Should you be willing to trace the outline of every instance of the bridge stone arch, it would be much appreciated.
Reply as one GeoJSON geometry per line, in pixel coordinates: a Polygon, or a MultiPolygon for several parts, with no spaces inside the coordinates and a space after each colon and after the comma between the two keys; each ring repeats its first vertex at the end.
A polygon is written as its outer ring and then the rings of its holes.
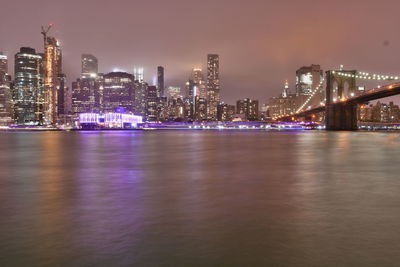
{"type": "Polygon", "coordinates": [[[326,129],[329,130],[357,130],[357,105],[340,101],[340,99],[347,98],[351,94],[356,94],[356,78],[357,70],[341,70],[337,71],[327,71],[326,74],[326,129]],[[337,103],[335,103],[334,98],[334,91],[333,93],[335,83],[337,86],[337,103]],[[347,94],[350,94],[345,96],[345,87],[346,83],[348,86],[348,90],[347,94]]]}
{"type": "Polygon", "coordinates": [[[357,70],[340,70],[338,71],[326,71],[326,103],[328,104],[333,103],[334,95],[334,85],[337,84],[337,98],[341,99],[345,97],[349,97],[349,95],[353,93],[355,95],[357,90],[356,83],[356,78],[357,70]],[[348,84],[348,95],[346,95],[345,88],[348,84]],[[345,75],[339,75],[339,73],[343,74],[345,75]]]}

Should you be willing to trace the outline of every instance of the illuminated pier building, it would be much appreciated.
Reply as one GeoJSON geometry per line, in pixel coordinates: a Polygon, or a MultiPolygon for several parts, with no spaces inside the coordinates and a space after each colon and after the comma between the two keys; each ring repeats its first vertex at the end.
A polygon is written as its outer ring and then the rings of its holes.
{"type": "Polygon", "coordinates": [[[20,125],[40,125],[44,123],[43,112],[43,102],[44,100],[42,68],[43,65],[42,56],[36,53],[35,49],[27,47],[21,47],[20,52],[15,55],[15,80],[12,92],[12,96],[14,104],[14,118],[16,123],[20,125]]]}

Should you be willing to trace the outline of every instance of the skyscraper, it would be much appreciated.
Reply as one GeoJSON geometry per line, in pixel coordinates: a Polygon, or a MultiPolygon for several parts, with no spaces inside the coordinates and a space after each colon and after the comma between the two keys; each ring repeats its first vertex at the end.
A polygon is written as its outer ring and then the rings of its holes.
{"type": "Polygon", "coordinates": [[[55,38],[51,37],[46,37],[44,57],[44,105],[43,103],[44,110],[44,124],[54,124],[57,122],[58,106],[58,90],[57,92],[58,84],[58,78],[61,73],[62,75],[62,58],[60,46],[59,42],[55,38]]]}
{"type": "Polygon", "coordinates": [[[323,79],[323,71],[319,65],[313,65],[302,67],[296,71],[296,91],[298,106],[301,106],[307,98],[313,94],[313,92],[317,90],[318,92],[315,93],[315,97],[313,97],[313,103],[309,103],[309,105],[313,105],[318,104],[325,99],[324,88],[322,87],[323,79]]]}
{"type": "Polygon", "coordinates": [[[97,76],[98,72],[98,59],[94,56],[90,54],[82,54],[81,59],[81,74],[82,78],[94,78],[97,76]]]}
{"type": "Polygon", "coordinates": [[[104,75],[104,81],[103,98],[102,109],[104,113],[111,112],[116,112],[117,108],[121,108],[127,112],[134,113],[135,94],[135,90],[134,79],[133,75],[123,72],[112,72],[104,75]]]}
{"type": "Polygon", "coordinates": [[[157,71],[157,83],[158,97],[163,97],[164,95],[165,86],[164,83],[164,68],[162,66],[158,66],[157,71]]]}
{"type": "Polygon", "coordinates": [[[20,52],[15,55],[15,81],[12,93],[14,104],[14,117],[17,124],[22,125],[34,125],[43,124],[43,101],[44,97],[43,86],[43,78],[42,74],[43,66],[42,56],[36,53],[35,49],[27,47],[21,47],[20,52]]]}
{"type": "Polygon", "coordinates": [[[246,98],[242,100],[238,100],[237,103],[236,110],[237,114],[244,114],[246,119],[250,121],[254,121],[258,119],[258,115],[259,111],[258,109],[259,105],[258,104],[258,100],[252,100],[248,98],[246,98]]]}
{"type": "Polygon", "coordinates": [[[135,67],[133,73],[135,80],[139,81],[140,82],[144,82],[144,68],[142,67],[135,67]]]}
{"type": "Polygon", "coordinates": [[[103,85],[104,81],[102,75],[99,75],[95,78],[81,78],[72,83],[71,102],[72,106],[72,112],[74,113],[97,112],[97,113],[101,112],[102,95],[103,91],[103,85]]]}
{"type": "Polygon", "coordinates": [[[4,55],[1,51],[0,53],[0,72],[4,73],[8,73],[8,59],[6,55],[4,55]]]}
{"type": "Polygon", "coordinates": [[[190,80],[192,80],[194,84],[195,87],[196,85],[196,95],[194,96],[199,96],[200,98],[207,99],[207,89],[206,85],[202,71],[202,69],[198,68],[194,68],[192,71],[191,75],[190,80]]]}
{"type": "Polygon", "coordinates": [[[219,56],[216,54],[209,54],[207,58],[207,90],[208,112],[208,116],[210,120],[217,120],[217,107],[220,100],[220,91],[219,68],[219,56]]]}
{"type": "Polygon", "coordinates": [[[0,54],[0,125],[8,125],[12,123],[12,111],[11,86],[11,77],[8,73],[8,60],[7,56],[6,56],[1,53],[0,54]]]}
{"type": "Polygon", "coordinates": [[[146,104],[146,120],[149,121],[156,121],[158,117],[157,110],[158,102],[157,91],[157,87],[155,86],[149,86],[147,87],[146,104]]]}

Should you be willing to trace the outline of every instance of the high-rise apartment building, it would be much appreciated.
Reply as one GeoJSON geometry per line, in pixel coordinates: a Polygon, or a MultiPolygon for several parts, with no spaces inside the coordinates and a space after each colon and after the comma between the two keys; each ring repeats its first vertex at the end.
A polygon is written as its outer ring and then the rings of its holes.
{"type": "Polygon", "coordinates": [[[44,123],[43,112],[44,93],[43,90],[43,65],[42,56],[36,53],[35,49],[27,47],[21,47],[20,52],[15,55],[15,79],[12,94],[14,105],[14,118],[17,124],[22,125],[40,125],[44,123]]]}
{"type": "Polygon", "coordinates": [[[12,109],[11,86],[11,77],[8,73],[8,60],[7,56],[6,56],[1,53],[0,54],[0,125],[8,125],[12,123],[12,109]]]}
{"type": "Polygon", "coordinates": [[[164,68],[162,66],[158,66],[157,71],[157,83],[158,97],[163,97],[164,95],[165,86],[164,83],[164,68]]]}
{"type": "Polygon", "coordinates": [[[246,119],[250,121],[254,121],[258,119],[259,108],[258,101],[259,100],[252,100],[248,98],[245,99],[237,101],[236,109],[236,113],[239,114],[244,114],[246,119]]]}
{"type": "Polygon", "coordinates": [[[219,68],[219,56],[216,54],[209,54],[207,58],[207,90],[208,112],[208,116],[210,120],[217,120],[217,107],[220,100],[220,91],[219,68]]]}
{"type": "MultiPolygon", "coordinates": [[[[72,113],[85,113],[94,112],[99,113],[103,110],[101,110],[103,91],[103,87],[104,81],[102,75],[97,75],[97,78],[81,78],[72,83],[71,102],[72,113]]],[[[65,109],[68,109],[68,93],[65,97],[65,109]]]]}
{"type": "Polygon", "coordinates": [[[157,91],[158,91],[156,86],[149,86],[147,87],[146,104],[146,120],[149,121],[156,121],[158,117],[158,100],[157,91]]]}
{"type": "Polygon", "coordinates": [[[207,99],[207,89],[206,84],[203,73],[202,74],[202,69],[198,68],[194,68],[192,71],[191,75],[190,80],[192,80],[194,85],[196,88],[196,92],[195,96],[199,96],[201,98],[207,99]]]}
{"type": "Polygon", "coordinates": [[[59,79],[58,78],[62,73],[62,56],[59,42],[55,38],[51,37],[46,37],[45,41],[44,60],[44,101],[43,105],[44,113],[44,124],[54,124],[57,122],[58,108],[58,91],[57,91],[59,79]]]}
{"type": "Polygon", "coordinates": [[[90,54],[82,54],[81,59],[81,74],[82,78],[94,78],[97,76],[98,72],[98,59],[94,56],[90,54]]]}
{"type": "Polygon", "coordinates": [[[221,103],[218,105],[217,112],[217,117],[218,121],[224,122],[228,122],[232,120],[235,114],[235,111],[236,109],[234,105],[224,104],[226,103],[221,103]]]}

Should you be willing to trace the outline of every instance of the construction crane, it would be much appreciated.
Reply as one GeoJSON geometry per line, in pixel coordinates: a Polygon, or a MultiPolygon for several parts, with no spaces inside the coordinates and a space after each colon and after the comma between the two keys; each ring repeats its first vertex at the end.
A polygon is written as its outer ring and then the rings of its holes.
{"type": "Polygon", "coordinates": [[[51,24],[47,25],[45,28],[45,26],[41,26],[41,34],[43,35],[44,41],[44,47],[46,47],[47,35],[47,34],[50,30],[52,28],[53,24],[51,24]]]}

